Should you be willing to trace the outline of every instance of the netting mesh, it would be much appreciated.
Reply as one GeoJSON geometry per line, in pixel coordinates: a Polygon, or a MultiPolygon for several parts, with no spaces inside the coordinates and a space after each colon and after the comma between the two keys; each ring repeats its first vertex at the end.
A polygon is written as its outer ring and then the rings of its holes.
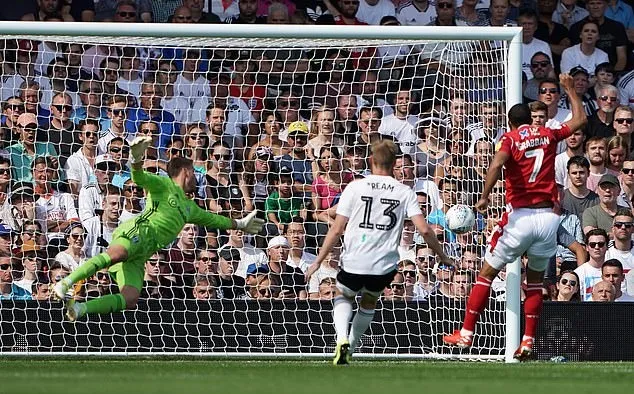
{"type": "MultiPolygon", "coordinates": [[[[3,78],[0,90],[3,107],[0,168],[9,169],[0,175],[4,201],[1,220],[11,230],[10,258],[12,275],[2,278],[3,298],[37,300],[1,308],[0,351],[187,352],[330,353],[334,344],[331,310],[340,253],[336,250],[307,284],[304,276],[334,218],[338,196],[348,183],[369,173],[369,143],[382,138],[395,140],[404,155],[397,161],[393,176],[415,189],[424,212],[448,253],[460,261],[457,270],[434,269],[434,254],[408,224],[403,231],[399,272],[384,293],[374,321],[358,352],[370,354],[459,355],[442,344],[441,335],[458,327],[464,313],[464,303],[481,264],[485,241],[504,204],[501,186],[495,188],[489,215],[478,217],[475,231],[459,236],[445,228],[444,211],[456,203],[473,204],[480,195],[494,146],[504,129],[506,44],[493,41],[262,39],[194,39],[39,36],[2,36],[3,78]],[[145,207],[144,190],[133,183],[128,166],[129,142],[140,133],[154,137],[143,166],[150,172],[166,176],[168,160],[179,155],[194,160],[198,190],[191,196],[202,208],[238,219],[255,208],[268,223],[263,233],[253,236],[187,225],[173,245],[156,253],[145,265],[144,285],[137,310],[105,316],[92,315],[72,326],[61,323],[61,305],[49,302],[48,284],[57,282],[88,258],[106,250],[117,224],[141,214],[145,207]]],[[[504,346],[504,286],[500,281],[478,329],[479,334],[470,353],[477,357],[500,356],[504,346]]],[[[118,291],[116,277],[104,269],[70,291],[69,296],[81,301],[118,291]]]]}

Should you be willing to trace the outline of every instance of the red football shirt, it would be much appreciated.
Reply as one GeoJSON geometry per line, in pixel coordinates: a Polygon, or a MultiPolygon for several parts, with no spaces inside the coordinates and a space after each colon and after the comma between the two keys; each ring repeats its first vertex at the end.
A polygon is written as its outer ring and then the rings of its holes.
{"type": "Polygon", "coordinates": [[[572,131],[566,124],[557,129],[534,126],[524,125],[503,135],[500,141],[500,150],[505,152],[511,156],[505,164],[506,188],[506,202],[514,208],[527,207],[541,202],[550,201],[557,203],[558,197],[555,179],[555,158],[557,154],[557,143],[571,135],[572,131]]]}

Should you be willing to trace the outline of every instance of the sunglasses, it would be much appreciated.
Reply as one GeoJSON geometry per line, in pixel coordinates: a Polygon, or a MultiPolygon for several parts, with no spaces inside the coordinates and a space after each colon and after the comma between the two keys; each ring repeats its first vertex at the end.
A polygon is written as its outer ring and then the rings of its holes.
{"type": "Polygon", "coordinates": [[[147,263],[154,266],[158,266],[160,262],[159,261],[158,259],[151,259],[147,261],[147,263]]]}
{"type": "Polygon", "coordinates": [[[559,93],[559,89],[557,88],[540,88],[539,91],[540,94],[546,94],[548,93],[553,94],[557,94],[559,93]]]}
{"type": "Polygon", "coordinates": [[[393,283],[389,286],[393,289],[404,289],[405,285],[406,284],[400,283],[393,283]]]}
{"type": "Polygon", "coordinates": [[[199,260],[200,261],[207,263],[208,262],[212,262],[216,263],[220,261],[219,260],[216,256],[216,258],[206,257],[208,256],[202,256],[204,257],[200,257],[199,260]]]}
{"type": "Polygon", "coordinates": [[[231,155],[229,154],[221,155],[223,154],[214,154],[213,157],[217,160],[225,160],[227,161],[231,159],[231,155]]]}
{"type": "Polygon", "coordinates": [[[613,226],[617,228],[621,228],[630,229],[633,227],[634,227],[634,222],[615,222],[613,226]]]}
{"type": "Polygon", "coordinates": [[[126,186],[124,190],[128,192],[141,192],[142,190],[142,188],[137,186],[126,186]]]}
{"type": "Polygon", "coordinates": [[[418,261],[423,262],[435,262],[436,259],[435,256],[418,256],[417,259],[418,261]]]}
{"type": "Polygon", "coordinates": [[[615,118],[617,119],[613,120],[619,124],[623,124],[625,123],[629,125],[633,123],[634,119],[632,118],[615,118]]]}
{"type": "Polygon", "coordinates": [[[121,153],[119,152],[127,153],[129,152],[129,148],[127,147],[119,148],[121,147],[112,147],[108,150],[112,153],[121,153]]]}
{"type": "Polygon", "coordinates": [[[416,271],[414,270],[403,270],[402,273],[405,276],[410,276],[415,277],[416,275],[416,271]]]}
{"type": "Polygon", "coordinates": [[[531,63],[531,67],[538,68],[540,68],[538,67],[544,68],[551,64],[550,63],[549,61],[540,61],[542,62],[537,62],[531,63]]]}
{"type": "Polygon", "coordinates": [[[158,130],[155,130],[147,128],[142,128],[138,131],[141,133],[146,134],[153,134],[158,133],[158,130]]]}
{"type": "Polygon", "coordinates": [[[625,174],[627,175],[632,174],[634,174],[634,169],[630,168],[623,168],[621,171],[625,174]]]}
{"type": "Polygon", "coordinates": [[[454,266],[443,264],[439,264],[438,269],[447,270],[453,271],[455,268],[454,266]]]}
{"type": "Polygon", "coordinates": [[[606,243],[604,242],[588,242],[588,246],[592,248],[597,248],[597,247],[601,248],[605,247],[606,243]]]}
{"type": "Polygon", "coordinates": [[[0,174],[5,175],[11,174],[10,173],[10,169],[6,168],[0,168],[0,174]]]}
{"type": "Polygon", "coordinates": [[[128,18],[132,18],[136,17],[136,12],[124,12],[122,11],[117,13],[120,17],[128,18]]]}
{"type": "Polygon", "coordinates": [[[61,112],[68,112],[72,111],[72,106],[70,105],[64,105],[58,104],[60,105],[53,105],[51,106],[61,112]]]}
{"type": "Polygon", "coordinates": [[[618,100],[617,97],[609,96],[603,95],[605,96],[600,96],[599,99],[603,101],[616,102],[618,100]]]}
{"type": "Polygon", "coordinates": [[[201,139],[203,139],[207,137],[205,134],[191,134],[190,137],[190,139],[196,140],[201,139]]]}
{"type": "Polygon", "coordinates": [[[38,231],[28,230],[29,231],[25,231],[21,234],[27,235],[31,236],[29,237],[40,236],[42,233],[38,231]]]}
{"type": "Polygon", "coordinates": [[[560,281],[561,284],[564,285],[571,284],[569,285],[573,287],[577,285],[577,281],[575,280],[569,280],[565,278],[562,278],[560,281]]]}
{"type": "Polygon", "coordinates": [[[438,8],[443,9],[449,9],[453,8],[453,4],[451,3],[439,3],[437,4],[438,8]]]}
{"type": "Polygon", "coordinates": [[[1,264],[0,266],[0,270],[7,270],[11,268],[11,264],[1,264]]]}
{"type": "Polygon", "coordinates": [[[26,125],[18,125],[18,126],[26,131],[36,131],[38,127],[39,126],[35,123],[30,123],[26,125]]]}
{"type": "Polygon", "coordinates": [[[74,233],[70,234],[71,238],[72,238],[76,240],[81,238],[82,240],[85,236],[85,234],[83,233],[79,234],[81,233],[74,233]]]}
{"type": "Polygon", "coordinates": [[[121,116],[125,115],[125,109],[109,109],[109,111],[113,113],[116,116],[121,116]]]}
{"type": "Polygon", "coordinates": [[[87,137],[98,137],[98,132],[92,131],[85,131],[84,134],[87,137]]]}
{"type": "Polygon", "coordinates": [[[98,272],[97,271],[96,276],[97,280],[101,280],[108,279],[108,280],[110,279],[110,275],[108,273],[98,272]]]}
{"type": "Polygon", "coordinates": [[[8,108],[14,111],[25,111],[25,107],[24,105],[20,105],[14,104],[16,105],[9,105],[8,108]]]}

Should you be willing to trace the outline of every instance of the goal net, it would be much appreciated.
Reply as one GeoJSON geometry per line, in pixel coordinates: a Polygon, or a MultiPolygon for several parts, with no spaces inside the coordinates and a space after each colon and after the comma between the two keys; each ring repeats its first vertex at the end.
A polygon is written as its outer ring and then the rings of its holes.
{"type": "MultiPolygon", "coordinates": [[[[509,337],[518,337],[519,267],[509,269],[510,287],[501,279],[478,326],[475,344],[468,352],[444,347],[441,336],[459,327],[488,236],[504,205],[502,185],[496,187],[490,213],[478,218],[475,230],[465,235],[456,235],[443,228],[445,208],[458,203],[475,204],[497,141],[506,128],[506,106],[519,101],[519,60],[516,28],[345,28],[325,26],[204,26],[76,24],[48,23],[0,24],[3,63],[0,166],[9,170],[0,175],[3,232],[11,242],[11,257],[0,257],[5,275],[0,278],[0,353],[199,354],[245,356],[329,356],[335,345],[331,300],[336,282],[338,252],[306,284],[302,275],[316,254],[334,216],[338,195],[349,182],[368,174],[369,143],[379,138],[395,140],[404,155],[397,163],[394,176],[415,189],[422,208],[448,253],[459,262],[454,271],[438,265],[419,235],[405,227],[398,273],[381,299],[374,320],[357,351],[357,356],[384,357],[504,359],[509,337]],[[48,285],[60,280],[87,258],[105,250],[118,223],[140,214],[145,207],[144,191],[129,177],[129,142],[140,133],[154,138],[144,164],[147,171],[166,177],[170,158],[184,156],[193,159],[198,187],[191,196],[205,209],[237,218],[256,208],[268,222],[264,233],[252,236],[187,225],[176,241],[145,264],[144,288],[136,309],[110,315],[90,315],[73,324],[65,323],[61,303],[49,302],[48,285]]],[[[115,276],[104,270],[75,287],[68,296],[84,301],[117,291],[115,276]]]]}

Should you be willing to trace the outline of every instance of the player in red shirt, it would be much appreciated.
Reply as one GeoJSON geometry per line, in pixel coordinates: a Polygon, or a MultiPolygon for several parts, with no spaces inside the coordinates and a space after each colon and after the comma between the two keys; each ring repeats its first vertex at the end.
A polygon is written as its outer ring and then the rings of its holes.
{"type": "Polygon", "coordinates": [[[511,130],[501,138],[498,150],[488,171],[482,196],[475,206],[477,210],[484,213],[488,206],[490,194],[504,167],[506,176],[506,201],[509,206],[491,237],[485,256],[485,261],[467,302],[465,318],[462,329],[442,338],[446,344],[467,348],[472,345],[475,326],[489,299],[491,283],[505,265],[516,260],[525,252],[528,256],[526,300],[524,304],[525,330],[520,346],[513,356],[522,361],[531,355],[537,324],[542,307],[542,288],[544,271],[550,259],[556,252],[556,239],[559,217],[554,210],[558,200],[555,179],[555,161],[557,142],[566,138],[574,131],[584,126],[587,120],[581,100],[575,92],[572,76],[561,73],[560,82],[572,103],[572,119],[566,122],[558,129],[530,125],[532,121],[530,109],[526,104],[516,104],[508,112],[508,122],[511,130]]]}

